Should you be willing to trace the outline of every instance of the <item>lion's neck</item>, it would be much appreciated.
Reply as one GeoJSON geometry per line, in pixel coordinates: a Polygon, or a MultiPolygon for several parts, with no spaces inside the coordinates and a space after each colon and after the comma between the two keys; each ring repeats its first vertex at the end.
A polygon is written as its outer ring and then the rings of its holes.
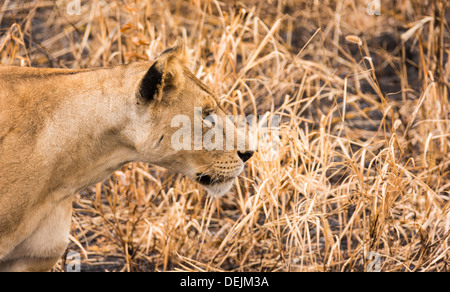
{"type": "Polygon", "coordinates": [[[127,83],[122,79],[117,81],[113,78],[122,78],[121,74],[114,75],[107,71],[108,82],[99,84],[91,83],[87,86],[80,83],[80,88],[76,89],[77,83],[75,78],[74,88],[67,88],[68,93],[72,92],[69,96],[52,115],[52,118],[48,120],[38,142],[37,148],[51,173],[47,175],[53,186],[56,182],[75,191],[105,179],[114,171],[129,162],[138,160],[134,145],[134,138],[123,130],[130,128],[130,124],[137,114],[130,97],[135,89],[133,82],[127,83]]]}

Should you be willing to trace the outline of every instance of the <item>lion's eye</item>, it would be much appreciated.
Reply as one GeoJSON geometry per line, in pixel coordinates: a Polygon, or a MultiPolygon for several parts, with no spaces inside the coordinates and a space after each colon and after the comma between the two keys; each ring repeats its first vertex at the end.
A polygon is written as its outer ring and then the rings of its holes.
{"type": "Polygon", "coordinates": [[[214,114],[214,110],[213,110],[209,108],[205,108],[207,109],[203,109],[202,114],[203,119],[205,119],[205,118],[214,114]]]}
{"type": "Polygon", "coordinates": [[[209,115],[203,119],[203,125],[206,127],[211,128],[215,126],[216,124],[214,117],[211,115],[209,115]]]}

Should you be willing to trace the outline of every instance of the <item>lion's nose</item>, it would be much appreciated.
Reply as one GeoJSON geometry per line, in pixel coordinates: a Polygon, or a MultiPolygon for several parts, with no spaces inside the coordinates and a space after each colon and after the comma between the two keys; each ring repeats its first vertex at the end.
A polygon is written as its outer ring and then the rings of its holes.
{"type": "Polygon", "coordinates": [[[253,151],[249,151],[243,152],[238,151],[238,156],[241,158],[244,163],[250,159],[253,155],[254,153],[253,151]]]}

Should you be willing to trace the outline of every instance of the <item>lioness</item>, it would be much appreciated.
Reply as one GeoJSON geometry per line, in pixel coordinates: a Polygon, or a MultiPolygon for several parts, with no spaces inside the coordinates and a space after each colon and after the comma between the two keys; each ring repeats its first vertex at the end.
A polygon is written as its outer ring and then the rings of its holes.
{"type": "MultiPolygon", "coordinates": [[[[173,47],[167,50],[154,62],[135,63],[110,69],[76,70],[40,69],[13,67],[0,67],[0,271],[49,271],[64,252],[68,243],[74,194],[84,188],[107,178],[113,171],[130,162],[139,161],[165,167],[183,174],[204,185],[212,192],[220,195],[228,191],[234,180],[243,170],[244,162],[252,156],[253,152],[232,150],[174,150],[171,144],[171,137],[177,129],[171,126],[171,120],[179,114],[187,115],[194,119],[194,108],[202,108],[204,116],[214,114],[227,120],[212,92],[187,69],[185,47],[182,41],[178,40],[173,47]]],[[[236,137],[243,134],[236,130],[236,137]]]]}

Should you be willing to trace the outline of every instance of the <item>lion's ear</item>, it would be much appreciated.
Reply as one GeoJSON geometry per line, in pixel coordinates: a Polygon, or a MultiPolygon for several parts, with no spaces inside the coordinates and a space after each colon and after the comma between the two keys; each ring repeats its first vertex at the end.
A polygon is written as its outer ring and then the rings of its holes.
{"type": "Polygon", "coordinates": [[[172,95],[177,93],[182,87],[184,83],[184,77],[183,73],[186,62],[186,55],[184,41],[179,37],[174,45],[174,46],[164,51],[151,67],[146,74],[141,82],[139,92],[140,96],[147,101],[155,100],[160,101],[162,100],[164,95],[172,95]]]}

